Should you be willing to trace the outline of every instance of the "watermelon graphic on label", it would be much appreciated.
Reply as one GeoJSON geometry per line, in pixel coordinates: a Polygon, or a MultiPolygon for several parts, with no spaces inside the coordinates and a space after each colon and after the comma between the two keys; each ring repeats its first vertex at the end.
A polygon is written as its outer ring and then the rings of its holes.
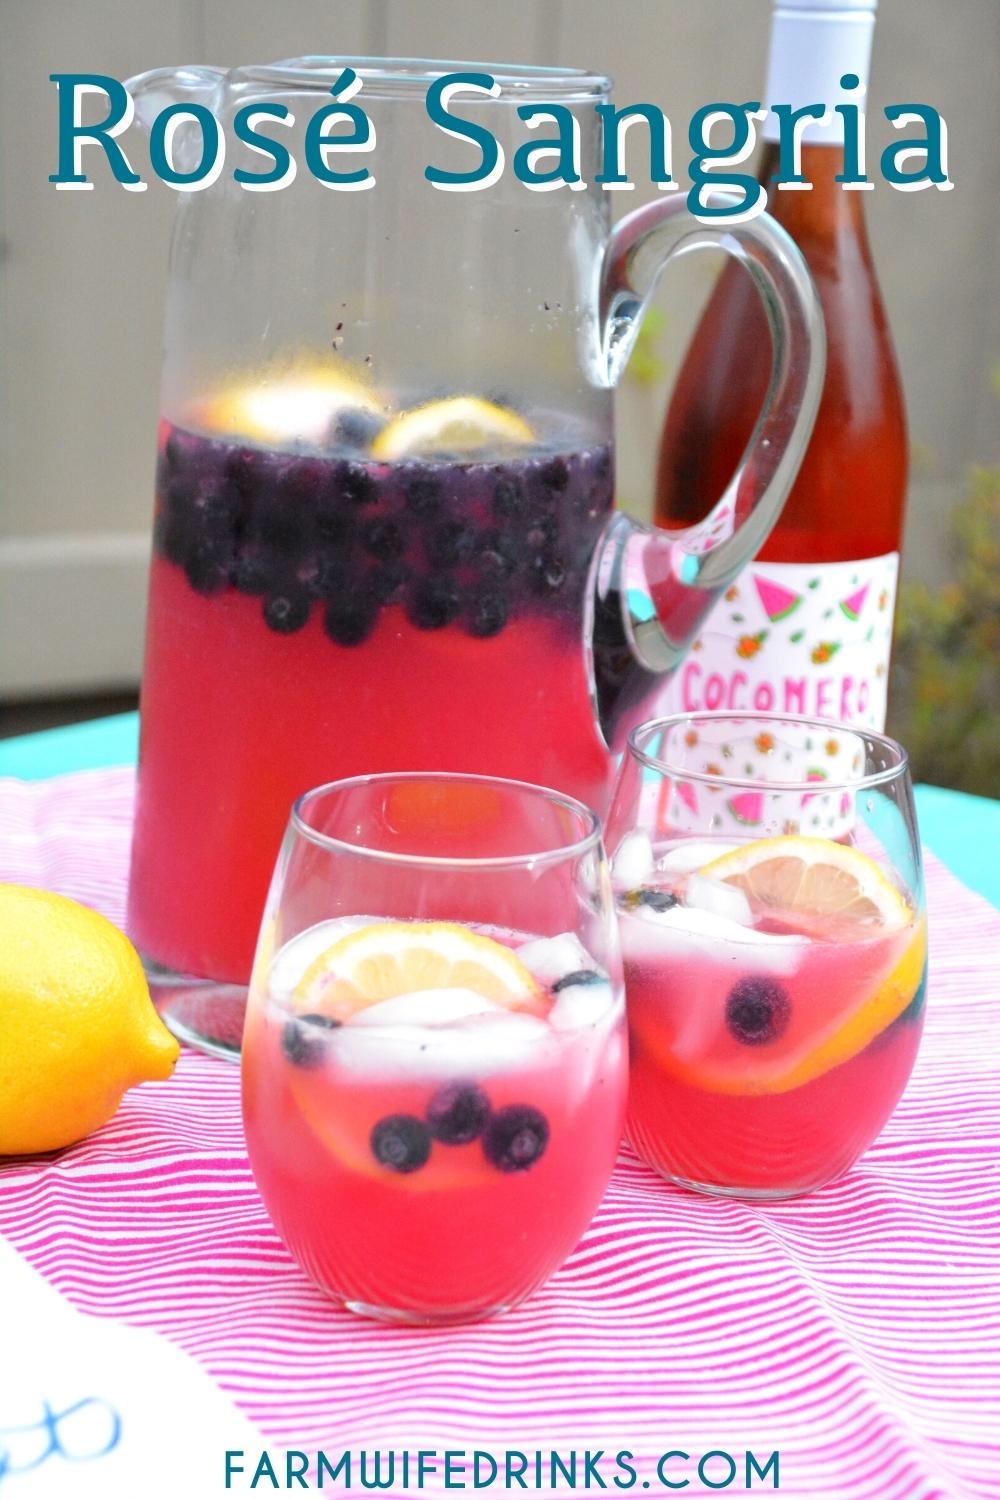
{"type": "Polygon", "coordinates": [[[656,827],[660,833],[666,833],[669,829],[679,826],[676,803],[681,803],[696,819],[698,815],[698,801],[696,792],[692,783],[685,781],[675,781],[666,777],[661,784],[657,800],[656,827]]]}
{"type": "Polygon", "coordinates": [[[802,603],[802,596],[783,585],[757,575],[752,576],[762,606],[770,621],[775,623],[789,617],[802,603]]]}
{"type": "Polygon", "coordinates": [[[744,826],[759,826],[764,818],[764,793],[760,791],[747,791],[727,800],[726,807],[736,822],[744,826]]]}
{"type": "MultiPolygon", "coordinates": [[[[804,779],[811,783],[822,783],[828,780],[828,773],[823,767],[807,767],[804,779]]],[[[801,796],[801,805],[804,809],[819,793],[807,792],[801,796]]]]}
{"type": "Polygon", "coordinates": [[[691,782],[679,781],[674,784],[674,790],[677,797],[693,814],[698,815],[698,803],[695,788],[691,782]]]}
{"type": "Polygon", "coordinates": [[[849,596],[839,602],[839,607],[843,614],[851,621],[856,621],[859,617],[864,605],[869,589],[869,585],[867,583],[849,596]]]}

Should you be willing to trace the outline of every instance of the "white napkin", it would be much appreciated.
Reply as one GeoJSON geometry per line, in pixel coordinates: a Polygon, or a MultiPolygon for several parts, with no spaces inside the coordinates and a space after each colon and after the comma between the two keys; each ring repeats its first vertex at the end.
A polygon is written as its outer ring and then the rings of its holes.
{"type": "Polygon", "coordinates": [[[0,1236],[0,1496],[6,1500],[134,1500],[211,1500],[245,1490],[240,1478],[225,1490],[225,1450],[244,1450],[251,1473],[264,1442],[254,1428],[192,1359],[157,1334],[78,1313],[0,1236]]]}

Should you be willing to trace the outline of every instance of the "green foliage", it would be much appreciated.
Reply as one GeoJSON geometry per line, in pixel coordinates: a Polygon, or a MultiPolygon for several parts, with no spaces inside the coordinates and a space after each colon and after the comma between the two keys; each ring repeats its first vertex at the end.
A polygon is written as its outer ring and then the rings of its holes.
{"type": "Polygon", "coordinates": [[[973,469],[967,495],[955,505],[950,518],[949,539],[953,565],[951,581],[935,590],[917,582],[901,590],[890,700],[890,730],[909,750],[915,779],[992,797],[1000,796],[1000,468],[973,469]]]}
{"type": "Polygon", "coordinates": [[[655,305],[647,309],[636,337],[626,370],[626,379],[643,387],[654,385],[664,379],[666,367],[660,351],[661,337],[666,326],[666,315],[655,305]]]}

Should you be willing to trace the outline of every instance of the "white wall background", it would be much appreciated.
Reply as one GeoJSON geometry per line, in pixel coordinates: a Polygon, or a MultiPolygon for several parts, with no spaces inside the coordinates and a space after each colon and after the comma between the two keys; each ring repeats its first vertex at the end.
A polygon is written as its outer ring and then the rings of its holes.
{"type": "MultiPolygon", "coordinates": [[[[102,179],[91,194],[57,193],[46,180],[55,163],[56,111],[51,72],[91,70],[123,78],[151,66],[197,61],[230,66],[315,52],[387,54],[571,64],[599,68],[615,77],[618,102],[650,100],[664,107],[681,136],[691,111],[711,98],[752,98],[764,85],[770,0],[282,0],[0,0],[0,695],[11,697],[135,682],[139,672],[167,246],[174,194],[156,183],[145,194],[130,194],[102,179]]],[[[1000,356],[1000,89],[1000,4],[995,0],[881,0],[871,88],[872,149],[879,149],[891,133],[874,118],[884,104],[912,99],[934,103],[950,122],[952,193],[899,194],[881,184],[865,204],[906,386],[914,461],[904,566],[909,576],[940,577],[942,520],[969,464],[998,458],[998,410],[990,376],[1000,356]]],[[[640,512],[648,508],[652,461],[665,392],[707,286],[705,269],[681,267],[663,287],[665,381],[654,387],[628,386],[619,407],[620,488],[624,499],[640,512]]]]}

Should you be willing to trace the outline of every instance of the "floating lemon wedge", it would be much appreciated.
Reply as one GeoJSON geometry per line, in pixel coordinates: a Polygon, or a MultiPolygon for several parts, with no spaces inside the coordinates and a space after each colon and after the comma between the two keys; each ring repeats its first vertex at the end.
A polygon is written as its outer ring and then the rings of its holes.
{"type": "MultiPolygon", "coordinates": [[[[378,922],[362,927],[334,942],[309,965],[291,996],[291,1006],[301,1017],[322,1017],[341,1023],[357,1019],[348,1044],[346,1032],[337,1031],[340,1067],[367,1038],[362,1015],[370,1006],[414,995],[422,1008],[433,1004],[444,1025],[455,1014],[467,1013],[475,996],[513,1011],[544,1014],[549,1006],[534,977],[510,949],[459,924],[444,922],[378,922]]],[[[359,1119],[350,1091],[340,1090],[322,1066],[299,1066],[288,1069],[289,1084],[301,1114],[326,1152],[353,1172],[380,1181],[390,1180],[394,1190],[423,1191],[429,1182],[435,1191],[460,1189],[480,1179],[480,1155],[438,1153],[430,1172],[389,1172],[373,1151],[370,1139],[372,1120],[359,1119]]],[[[317,1024],[305,1018],[300,1024],[307,1028],[317,1024]]]]}
{"type": "Polygon", "coordinates": [[[788,836],[757,840],[741,846],[703,866],[700,873],[743,889],[758,915],[767,915],[814,936],[842,939],[853,937],[866,938],[899,930],[914,919],[907,902],[874,861],[858,849],[828,839],[788,836]]]}
{"type": "Polygon", "coordinates": [[[377,461],[390,461],[436,454],[457,454],[499,447],[523,446],[534,442],[534,430],[517,412],[479,397],[461,396],[430,402],[403,412],[386,425],[372,444],[371,454],[377,461]]]}
{"type": "MultiPolygon", "coordinates": [[[[728,991],[704,1002],[696,1022],[704,1045],[692,1051],[677,1032],[665,1035],[655,1029],[644,1033],[633,1028],[633,1041],[653,1054],[665,1074],[709,1092],[731,1095],[762,1095],[784,1093],[804,1085],[850,1060],[904,1014],[924,980],[927,950],[926,927],[922,920],[916,921],[909,935],[905,931],[885,940],[889,966],[880,979],[871,975],[868,945],[845,945],[835,962],[830,962],[828,985],[838,987],[821,1018],[810,1004],[793,1006],[787,1030],[768,1046],[745,1047],[729,1033],[726,1022],[728,991]]],[[[767,1001],[768,981],[760,984],[761,999],[767,1001]]]]}
{"type": "Polygon", "coordinates": [[[699,873],[742,889],[753,907],[754,918],[819,940],[804,947],[795,974],[786,981],[763,970],[729,979],[701,998],[695,1012],[638,1038],[666,1073],[702,1089],[723,1094],[775,1094],[801,1087],[859,1053],[907,1010],[924,979],[927,947],[926,926],[875,863],[858,849],[821,838],[787,836],[750,842],[704,865],[699,873]],[[780,1004],[784,1012],[782,1026],[750,1047],[731,1023],[730,1009],[741,986],[759,1015],[780,1004]]]}
{"type": "Polygon", "coordinates": [[[195,415],[200,426],[212,432],[269,445],[298,441],[319,444],[329,439],[336,417],[350,410],[381,419],[385,409],[372,385],[355,371],[341,363],[330,366],[318,363],[298,363],[225,387],[196,408],[195,415]]]}
{"type": "Polygon", "coordinates": [[[458,924],[445,922],[383,922],[364,927],[338,940],[311,962],[292,994],[292,1005],[299,1014],[318,1014],[342,1023],[373,1004],[418,992],[464,990],[512,1010],[543,1014],[548,1010],[536,980],[510,948],[458,924]]]}

